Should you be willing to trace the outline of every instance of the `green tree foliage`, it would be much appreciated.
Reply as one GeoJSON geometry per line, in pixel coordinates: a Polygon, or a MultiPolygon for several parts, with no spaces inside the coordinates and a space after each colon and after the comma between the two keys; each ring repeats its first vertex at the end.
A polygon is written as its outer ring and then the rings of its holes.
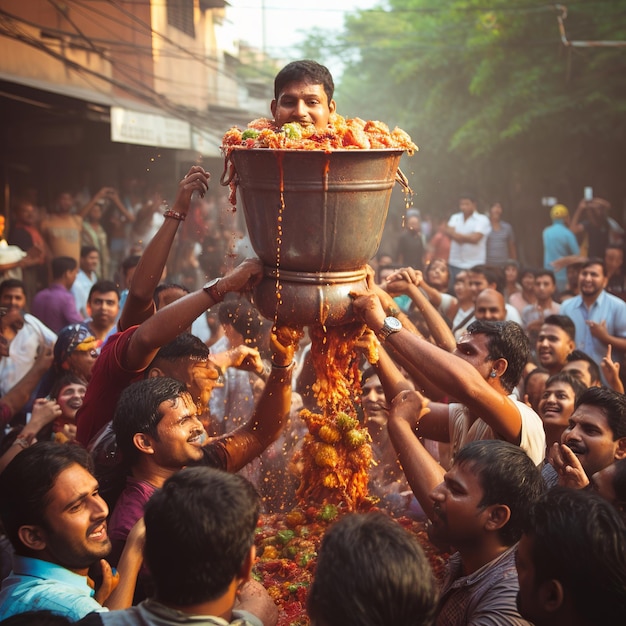
{"type": "MultiPolygon", "coordinates": [[[[335,41],[327,41],[325,53],[344,57],[345,69],[336,92],[340,114],[380,120],[406,129],[421,148],[410,177],[418,199],[444,212],[454,208],[457,192],[471,187],[485,203],[497,197],[507,204],[507,219],[517,224],[509,210],[515,210],[519,228],[525,228],[529,209],[541,217],[532,224],[536,231],[546,217],[539,201],[542,195],[552,195],[567,203],[576,203],[584,185],[591,185],[619,206],[626,197],[621,166],[626,140],[626,47],[573,47],[562,43],[557,17],[563,13],[559,6],[531,0],[389,0],[377,9],[354,12],[346,18],[343,34],[335,41]]],[[[565,31],[568,41],[626,40],[626,0],[587,0],[568,4],[565,31]]],[[[323,51],[324,40],[318,31],[307,52],[323,51]]]]}

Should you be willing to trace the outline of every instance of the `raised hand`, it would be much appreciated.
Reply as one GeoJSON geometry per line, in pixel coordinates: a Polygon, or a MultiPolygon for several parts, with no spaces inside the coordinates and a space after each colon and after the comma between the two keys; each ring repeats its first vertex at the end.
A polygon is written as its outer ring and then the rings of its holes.
{"type": "Polygon", "coordinates": [[[392,399],[389,420],[401,420],[409,424],[412,430],[416,430],[419,424],[420,419],[430,412],[428,405],[429,400],[417,391],[411,390],[403,390],[392,399]]]}
{"type": "Polygon", "coordinates": [[[303,336],[303,330],[299,328],[294,328],[286,326],[275,327],[272,329],[271,336],[272,362],[279,367],[287,367],[293,362],[296,351],[303,336]]]}
{"type": "Polygon", "coordinates": [[[550,463],[557,473],[560,486],[576,489],[580,489],[585,487],[589,484],[589,480],[578,458],[567,445],[556,442],[551,447],[548,457],[550,463]]]}

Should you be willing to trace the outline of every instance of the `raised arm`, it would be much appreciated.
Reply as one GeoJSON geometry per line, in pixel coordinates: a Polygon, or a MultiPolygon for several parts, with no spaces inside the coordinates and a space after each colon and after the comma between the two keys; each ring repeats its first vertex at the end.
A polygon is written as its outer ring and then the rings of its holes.
{"type": "Polygon", "coordinates": [[[432,520],[433,503],[429,496],[433,489],[443,481],[445,471],[435,460],[422,444],[418,438],[420,431],[420,420],[426,416],[429,410],[425,399],[417,391],[403,391],[393,399],[389,416],[388,425],[389,436],[409,484],[414,494],[427,516],[432,520]]]}
{"type": "Polygon", "coordinates": [[[41,345],[39,349],[39,353],[32,366],[20,380],[0,399],[0,403],[7,407],[2,412],[7,418],[5,424],[18,412],[23,409],[42,378],[52,364],[53,358],[52,346],[41,345]]]}
{"type": "Polygon", "coordinates": [[[387,284],[389,292],[393,294],[403,293],[409,296],[422,315],[436,344],[446,351],[451,352],[456,348],[456,340],[446,322],[430,301],[422,290],[424,283],[422,272],[409,267],[399,270],[388,277],[387,284]]]}
{"type": "Polygon", "coordinates": [[[571,218],[569,226],[570,230],[576,235],[580,235],[584,233],[584,226],[581,221],[587,210],[589,203],[590,202],[582,198],[579,203],[571,218]]]}
{"type": "MultiPolygon", "coordinates": [[[[420,369],[424,376],[435,385],[468,407],[470,411],[481,418],[502,438],[512,443],[519,444],[521,435],[521,416],[515,404],[501,391],[487,383],[477,369],[467,361],[454,354],[449,353],[402,329],[388,337],[386,341],[397,352],[420,369]]],[[[353,303],[356,311],[370,328],[376,332],[382,328],[385,314],[377,298],[370,292],[356,298],[353,303]]],[[[493,370],[497,377],[505,371],[508,364],[505,359],[500,358],[493,361],[493,370]]]]}
{"type": "Polygon", "coordinates": [[[241,293],[250,289],[262,275],[262,265],[258,259],[247,259],[231,272],[222,278],[211,288],[200,289],[177,300],[161,309],[141,324],[130,340],[123,366],[130,371],[137,371],[148,366],[160,348],[174,339],[188,328],[195,319],[207,309],[222,301],[225,295],[230,292],[241,293]]]}
{"type": "Polygon", "coordinates": [[[237,471],[259,455],[272,443],[277,439],[289,415],[291,405],[292,375],[295,363],[294,356],[302,335],[301,330],[282,327],[272,331],[272,368],[262,394],[248,422],[223,438],[227,449],[227,470],[233,472],[237,471]]]}
{"type": "Polygon", "coordinates": [[[209,174],[202,168],[198,166],[193,166],[179,184],[175,203],[171,210],[167,212],[164,222],[147,246],[138,263],[118,325],[121,331],[134,325],[142,323],[154,313],[153,296],[154,291],[160,281],[169,253],[180,223],[184,220],[189,209],[192,193],[197,190],[202,196],[207,191],[208,187],[209,174]]]}
{"type": "Polygon", "coordinates": [[[109,199],[114,191],[114,189],[110,187],[103,187],[93,196],[90,199],[78,212],[78,215],[84,218],[95,204],[99,202],[100,200],[109,199]]]}
{"type": "Polygon", "coordinates": [[[36,435],[46,425],[61,415],[61,409],[55,400],[49,400],[42,398],[37,398],[34,403],[31,418],[19,433],[14,442],[0,458],[0,473],[4,470],[13,458],[25,448],[36,442],[36,435]]]}

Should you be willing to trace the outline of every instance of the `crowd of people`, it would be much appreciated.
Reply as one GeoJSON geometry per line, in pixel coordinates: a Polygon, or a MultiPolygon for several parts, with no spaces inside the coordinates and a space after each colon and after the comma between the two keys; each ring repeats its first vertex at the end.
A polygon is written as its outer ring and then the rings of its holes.
{"type": "MultiPolygon", "coordinates": [[[[248,296],[264,270],[258,259],[241,259],[234,222],[223,229],[209,189],[209,173],[194,165],[180,182],[170,209],[158,192],[144,199],[134,181],[121,193],[105,187],[79,208],[66,192],[47,213],[23,198],[15,207],[5,249],[15,257],[0,266],[0,519],[2,523],[0,614],[1,624],[156,624],[273,625],[279,615],[264,587],[250,577],[256,554],[254,538],[260,512],[288,511],[297,505],[297,464],[291,461],[304,436],[299,409],[316,407],[307,329],[274,325],[261,317],[248,296]]],[[[626,411],[621,364],[626,345],[622,231],[608,219],[609,204],[600,199],[582,200],[572,217],[562,204],[549,210],[553,223],[544,233],[545,261],[543,268],[520,268],[514,234],[497,202],[483,215],[473,197],[464,195],[455,214],[424,236],[419,212],[409,208],[398,245],[372,259],[366,287],[350,295],[355,317],[365,328],[354,355],[362,374],[358,411],[371,439],[373,460],[368,489],[385,512],[348,513],[330,527],[323,539],[306,607],[312,623],[320,625],[594,625],[618,623],[626,611],[626,411]],[[439,586],[419,542],[394,519],[400,515],[425,520],[432,543],[450,556],[445,580],[439,586]]],[[[332,76],[314,61],[287,64],[276,77],[272,113],[277,126],[296,121],[324,131],[335,108],[332,76]]]]}

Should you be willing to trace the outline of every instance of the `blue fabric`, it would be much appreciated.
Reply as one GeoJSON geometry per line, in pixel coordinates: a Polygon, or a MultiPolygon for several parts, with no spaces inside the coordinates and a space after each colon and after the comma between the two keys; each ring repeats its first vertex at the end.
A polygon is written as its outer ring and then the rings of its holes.
{"type": "MultiPolygon", "coordinates": [[[[563,220],[557,219],[552,225],[544,229],[543,234],[544,258],[544,268],[554,271],[554,267],[550,264],[563,256],[577,255],[581,252],[575,235],[571,231],[565,224],[563,220]]],[[[563,291],[567,284],[567,269],[564,268],[555,273],[558,291],[563,291]]]]}
{"type": "MultiPolygon", "coordinates": [[[[599,365],[606,354],[607,346],[599,340],[593,337],[586,321],[591,321],[599,324],[605,321],[608,333],[613,336],[626,337],[626,302],[603,290],[588,310],[579,295],[567,300],[561,304],[560,314],[571,318],[575,325],[576,331],[575,339],[577,348],[585,352],[599,365]]],[[[622,361],[622,354],[613,350],[613,361],[622,361]]]]}
{"type": "Polygon", "coordinates": [[[0,593],[0,620],[10,616],[36,610],[47,610],[66,617],[73,621],[77,620],[94,611],[108,611],[94,599],[94,591],[88,584],[87,577],[75,573],[61,566],[47,561],[15,555],[12,573],[3,581],[0,593]]]}

